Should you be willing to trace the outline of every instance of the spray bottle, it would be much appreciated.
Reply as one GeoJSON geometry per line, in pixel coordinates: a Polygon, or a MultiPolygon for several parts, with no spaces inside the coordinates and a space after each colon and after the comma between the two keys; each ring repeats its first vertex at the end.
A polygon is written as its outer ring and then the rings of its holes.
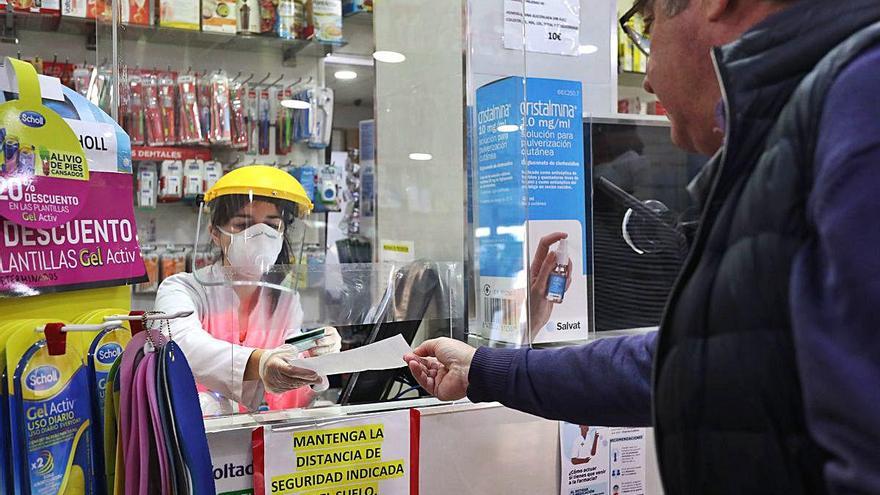
{"type": "Polygon", "coordinates": [[[567,239],[562,239],[557,244],[555,251],[556,265],[549,275],[548,280],[546,298],[548,301],[559,304],[563,302],[568,281],[569,273],[569,258],[567,244],[567,239]]]}

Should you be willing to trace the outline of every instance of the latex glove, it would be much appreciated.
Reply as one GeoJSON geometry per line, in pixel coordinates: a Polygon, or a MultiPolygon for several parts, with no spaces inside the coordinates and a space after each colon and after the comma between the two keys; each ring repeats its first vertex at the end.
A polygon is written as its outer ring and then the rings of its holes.
{"type": "Polygon", "coordinates": [[[336,328],[332,327],[324,327],[324,337],[321,338],[315,341],[315,345],[308,350],[309,356],[313,357],[340,352],[341,348],[342,340],[336,328]]]}
{"type": "Polygon", "coordinates": [[[468,376],[471,363],[476,350],[467,344],[450,338],[441,338],[426,341],[415,349],[413,353],[405,355],[404,359],[408,364],[410,370],[420,385],[429,393],[442,400],[457,400],[465,397],[469,383],[468,376]]]}
{"type": "Polygon", "coordinates": [[[283,345],[277,348],[264,351],[260,359],[259,374],[266,390],[271,393],[282,393],[309,385],[317,385],[323,382],[322,378],[312,370],[293,366],[288,362],[298,357],[299,351],[293,345],[283,345]]]}

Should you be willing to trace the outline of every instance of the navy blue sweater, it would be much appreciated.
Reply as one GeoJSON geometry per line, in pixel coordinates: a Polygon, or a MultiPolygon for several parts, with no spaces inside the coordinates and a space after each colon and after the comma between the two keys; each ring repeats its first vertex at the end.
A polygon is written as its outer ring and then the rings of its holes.
{"type": "MultiPolygon", "coordinates": [[[[824,470],[830,494],[880,493],[880,95],[880,46],[857,58],[838,76],[825,102],[816,151],[815,179],[806,210],[815,232],[794,260],[790,290],[792,330],[800,367],[799,372],[810,433],[831,457],[824,470]]],[[[470,368],[468,396],[472,401],[498,401],[507,406],[544,417],[577,423],[616,426],[651,426],[651,377],[657,333],[637,336],[603,339],[582,346],[545,350],[480,348],[470,368]]]]}

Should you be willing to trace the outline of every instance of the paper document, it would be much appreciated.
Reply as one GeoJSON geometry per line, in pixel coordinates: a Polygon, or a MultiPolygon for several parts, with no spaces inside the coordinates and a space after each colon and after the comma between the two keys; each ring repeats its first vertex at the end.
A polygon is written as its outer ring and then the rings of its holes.
{"type": "Polygon", "coordinates": [[[359,372],[371,370],[382,370],[398,368],[406,366],[403,356],[412,350],[401,334],[396,336],[354,349],[338,353],[328,354],[312,358],[290,360],[291,365],[313,370],[320,375],[332,375],[359,372]]]}

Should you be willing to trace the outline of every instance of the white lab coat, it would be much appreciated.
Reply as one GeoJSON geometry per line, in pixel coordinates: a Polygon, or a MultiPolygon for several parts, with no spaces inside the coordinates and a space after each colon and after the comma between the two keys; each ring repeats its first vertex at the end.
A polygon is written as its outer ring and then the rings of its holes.
{"type": "Polygon", "coordinates": [[[583,459],[593,457],[592,448],[599,431],[594,429],[587,432],[587,438],[584,438],[579,431],[572,446],[570,456],[571,459],[583,459]]]}
{"type": "Polygon", "coordinates": [[[171,320],[170,327],[173,338],[185,354],[197,383],[211,390],[214,394],[200,394],[204,414],[213,414],[234,412],[233,404],[224,404],[224,398],[240,403],[252,411],[261,405],[264,389],[261,381],[243,381],[245,368],[253,350],[260,348],[273,348],[282,344],[286,338],[301,332],[303,313],[298,294],[263,288],[257,304],[246,322],[238,319],[239,299],[232,286],[212,284],[224,282],[225,275],[221,266],[215,264],[201,269],[196,274],[188,273],[176,274],[164,280],[158,290],[155,309],[168,314],[184,311],[193,311],[192,315],[186,318],[171,320]],[[218,403],[212,406],[206,404],[210,401],[206,395],[211,395],[218,403]],[[272,292],[277,295],[278,304],[272,307],[272,292]]]}

